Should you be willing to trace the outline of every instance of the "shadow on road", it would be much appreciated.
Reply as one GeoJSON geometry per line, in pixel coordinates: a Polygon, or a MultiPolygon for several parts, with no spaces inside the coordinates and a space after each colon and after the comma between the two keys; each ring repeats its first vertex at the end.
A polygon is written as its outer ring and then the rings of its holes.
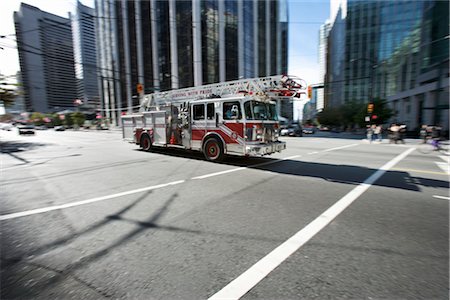
{"type": "Polygon", "coordinates": [[[17,155],[16,153],[32,150],[37,149],[37,148],[46,146],[49,144],[37,143],[26,142],[10,141],[2,141],[4,142],[0,142],[0,153],[6,154],[20,161],[25,164],[29,164],[29,161],[17,155]]]}
{"type": "MultiPolygon", "coordinates": [[[[258,237],[244,236],[237,234],[229,235],[158,224],[159,220],[168,212],[171,205],[180,196],[176,191],[155,211],[145,220],[135,220],[125,216],[126,212],[137,206],[140,202],[148,198],[152,191],[148,191],[118,211],[112,214],[80,231],[69,234],[48,244],[43,245],[27,253],[23,256],[14,256],[6,257],[3,252],[1,260],[1,273],[2,297],[8,298],[21,297],[31,297],[39,295],[40,291],[47,290],[70,277],[93,292],[105,297],[119,297],[123,295],[114,295],[85,281],[77,276],[77,271],[86,267],[109,254],[115,249],[128,243],[149,230],[163,230],[181,232],[192,234],[222,236],[230,236],[234,238],[253,239],[259,239],[258,237]],[[112,240],[108,245],[69,264],[62,269],[52,267],[37,262],[34,258],[70,244],[80,237],[99,230],[103,227],[108,226],[112,222],[123,222],[137,226],[129,232],[112,240]],[[13,278],[21,278],[19,266],[26,265],[54,274],[51,276],[40,280],[38,284],[32,288],[25,289],[21,281],[13,280],[13,278]]],[[[313,177],[332,182],[357,185],[362,183],[377,170],[358,166],[329,164],[291,160],[281,160],[270,158],[260,158],[229,157],[220,164],[271,172],[275,174],[280,174],[304,177],[313,177]]],[[[421,186],[440,188],[449,188],[448,181],[414,177],[404,171],[387,171],[374,185],[389,188],[394,188],[418,192],[421,191],[421,186]]],[[[167,149],[153,150],[153,154],[177,157],[181,157],[185,159],[205,160],[200,152],[190,152],[167,149]]],[[[9,247],[8,240],[4,237],[2,243],[2,248],[9,247]]],[[[70,171],[68,173],[62,175],[73,175],[70,171]]]]}
{"type": "MultiPolygon", "coordinates": [[[[281,174],[305,177],[313,177],[322,179],[331,182],[358,185],[362,183],[369,177],[378,170],[376,169],[350,165],[340,164],[329,164],[314,162],[309,162],[294,160],[283,160],[267,157],[254,157],[228,156],[221,164],[260,170],[281,174]]],[[[441,180],[410,176],[409,172],[389,170],[373,185],[386,187],[421,192],[421,186],[439,188],[449,188],[449,182],[445,180],[441,180]]],[[[202,154],[198,152],[173,149],[153,149],[152,153],[168,156],[180,157],[190,159],[201,160],[205,160],[202,154]]]]}
{"type": "Polygon", "coordinates": [[[2,141],[4,142],[0,142],[0,153],[8,154],[20,152],[37,149],[37,148],[46,146],[49,144],[41,143],[24,142],[14,141],[2,141]]]}

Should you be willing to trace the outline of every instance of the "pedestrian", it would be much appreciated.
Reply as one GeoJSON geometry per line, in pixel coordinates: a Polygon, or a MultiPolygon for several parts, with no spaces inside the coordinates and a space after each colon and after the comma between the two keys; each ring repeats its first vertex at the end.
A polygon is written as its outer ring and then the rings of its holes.
{"type": "Polygon", "coordinates": [[[405,144],[404,137],[406,133],[407,128],[405,124],[403,124],[399,126],[399,131],[398,140],[403,144],[405,144]]]}
{"type": "Polygon", "coordinates": [[[400,127],[395,123],[393,123],[389,129],[391,133],[390,139],[390,143],[395,142],[393,143],[397,144],[397,142],[400,138],[400,131],[399,133],[400,127]]]}
{"type": "Polygon", "coordinates": [[[421,127],[419,134],[423,144],[425,144],[427,142],[428,136],[428,125],[423,124],[421,127]]]}
{"type": "Polygon", "coordinates": [[[435,125],[437,126],[433,126],[431,132],[431,138],[435,140],[440,140],[442,136],[441,134],[442,132],[442,127],[439,126],[441,125],[435,125]]]}
{"type": "Polygon", "coordinates": [[[372,132],[371,141],[372,142],[374,142],[375,141],[377,136],[375,132],[376,128],[376,125],[375,124],[371,125],[372,132]]]}
{"type": "Polygon", "coordinates": [[[377,125],[374,130],[374,135],[375,133],[376,139],[380,142],[382,142],[382,127],[381,125],[377,125]]]}
{"type": "Polygon", "coordinates": [[[372,142],[373,130],[371,125],[367,125],[366,134],[368,142],[370,143],[372,142]]]}

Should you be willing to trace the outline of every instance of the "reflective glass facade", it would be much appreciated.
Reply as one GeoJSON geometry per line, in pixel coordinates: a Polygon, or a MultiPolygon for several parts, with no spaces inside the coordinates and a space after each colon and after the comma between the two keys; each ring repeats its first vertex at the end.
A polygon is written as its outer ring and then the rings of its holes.
{"type": "MultiPolygon", "coordinates": [[[[287,9],[286,0],[160,0],[140,1],[96,0],[97,30],[99,49],[97,56],[101,64],[99,69],[100,79],[99,84],[103,100],[101,109],[105,116],[117,125],[121,111],[132,111],[140,104],[136,86],[142,84],[146,93],[224,81],[286,73],[287,69],[287,9]]],[[[287,118],[293,118],[288,113],[287,118]]]]}
{"type": "Polygon", "coordinates": [[[449,1],[375,1],[347,0],[347,15],[338,15],[332,27],[328,40],[327,72],[325,89],[326,105],[336,106],[348,101],[370,102],[374,97],[388,100],[397,113],[396,121],[405,123],[413,128],[418,127],[420,122],[435,123],[444,123],[448,129],[448,98],[449,20],[448,15],[449,1]]]}

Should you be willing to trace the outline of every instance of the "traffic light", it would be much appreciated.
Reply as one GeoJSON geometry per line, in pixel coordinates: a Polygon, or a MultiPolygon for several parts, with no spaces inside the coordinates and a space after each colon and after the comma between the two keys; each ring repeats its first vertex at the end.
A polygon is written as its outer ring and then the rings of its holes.
{"type": "Polygon", "coordinates": [[[143,85],[140,83],[138,83],[136,87],[137,89],[137,93],[140,94],[143,92],[143,85]]]}
{"type": "Polygon", "coordinates": [[[312,87],[310,84],[308,87],[308,98],[311,99],[312,97],[312,87]]]}
{"type": "Polygon", "coordinates": [[[369,103],[367,107],[367,111],[368,113],[372,113],[374,108],[374,104],[373,103],[369,103]]]}

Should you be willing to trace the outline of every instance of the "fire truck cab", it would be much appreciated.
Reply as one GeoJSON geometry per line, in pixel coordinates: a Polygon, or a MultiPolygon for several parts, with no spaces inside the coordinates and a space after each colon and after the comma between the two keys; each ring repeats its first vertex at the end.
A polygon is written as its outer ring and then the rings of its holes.
{"type": "Polygon", "coordinates": [[[180,101],[167,101],[163,104],[149,105],[141,112],[137,114],[122,116],[123,138],[138,145],[145,151],[149,151],[154,147],[169,147],[201,151],[207,160],[214,161],[221,161],[225,155],[256,156],[269,155],[273,153],[283,151],[286,147],[286,143],[278,140],[279,130],[278,112],[275,101],[265,93],[255,93],[246,91],[222,96],[216,94],[198,99],[191,97],[184,98],[180,101]]]}

